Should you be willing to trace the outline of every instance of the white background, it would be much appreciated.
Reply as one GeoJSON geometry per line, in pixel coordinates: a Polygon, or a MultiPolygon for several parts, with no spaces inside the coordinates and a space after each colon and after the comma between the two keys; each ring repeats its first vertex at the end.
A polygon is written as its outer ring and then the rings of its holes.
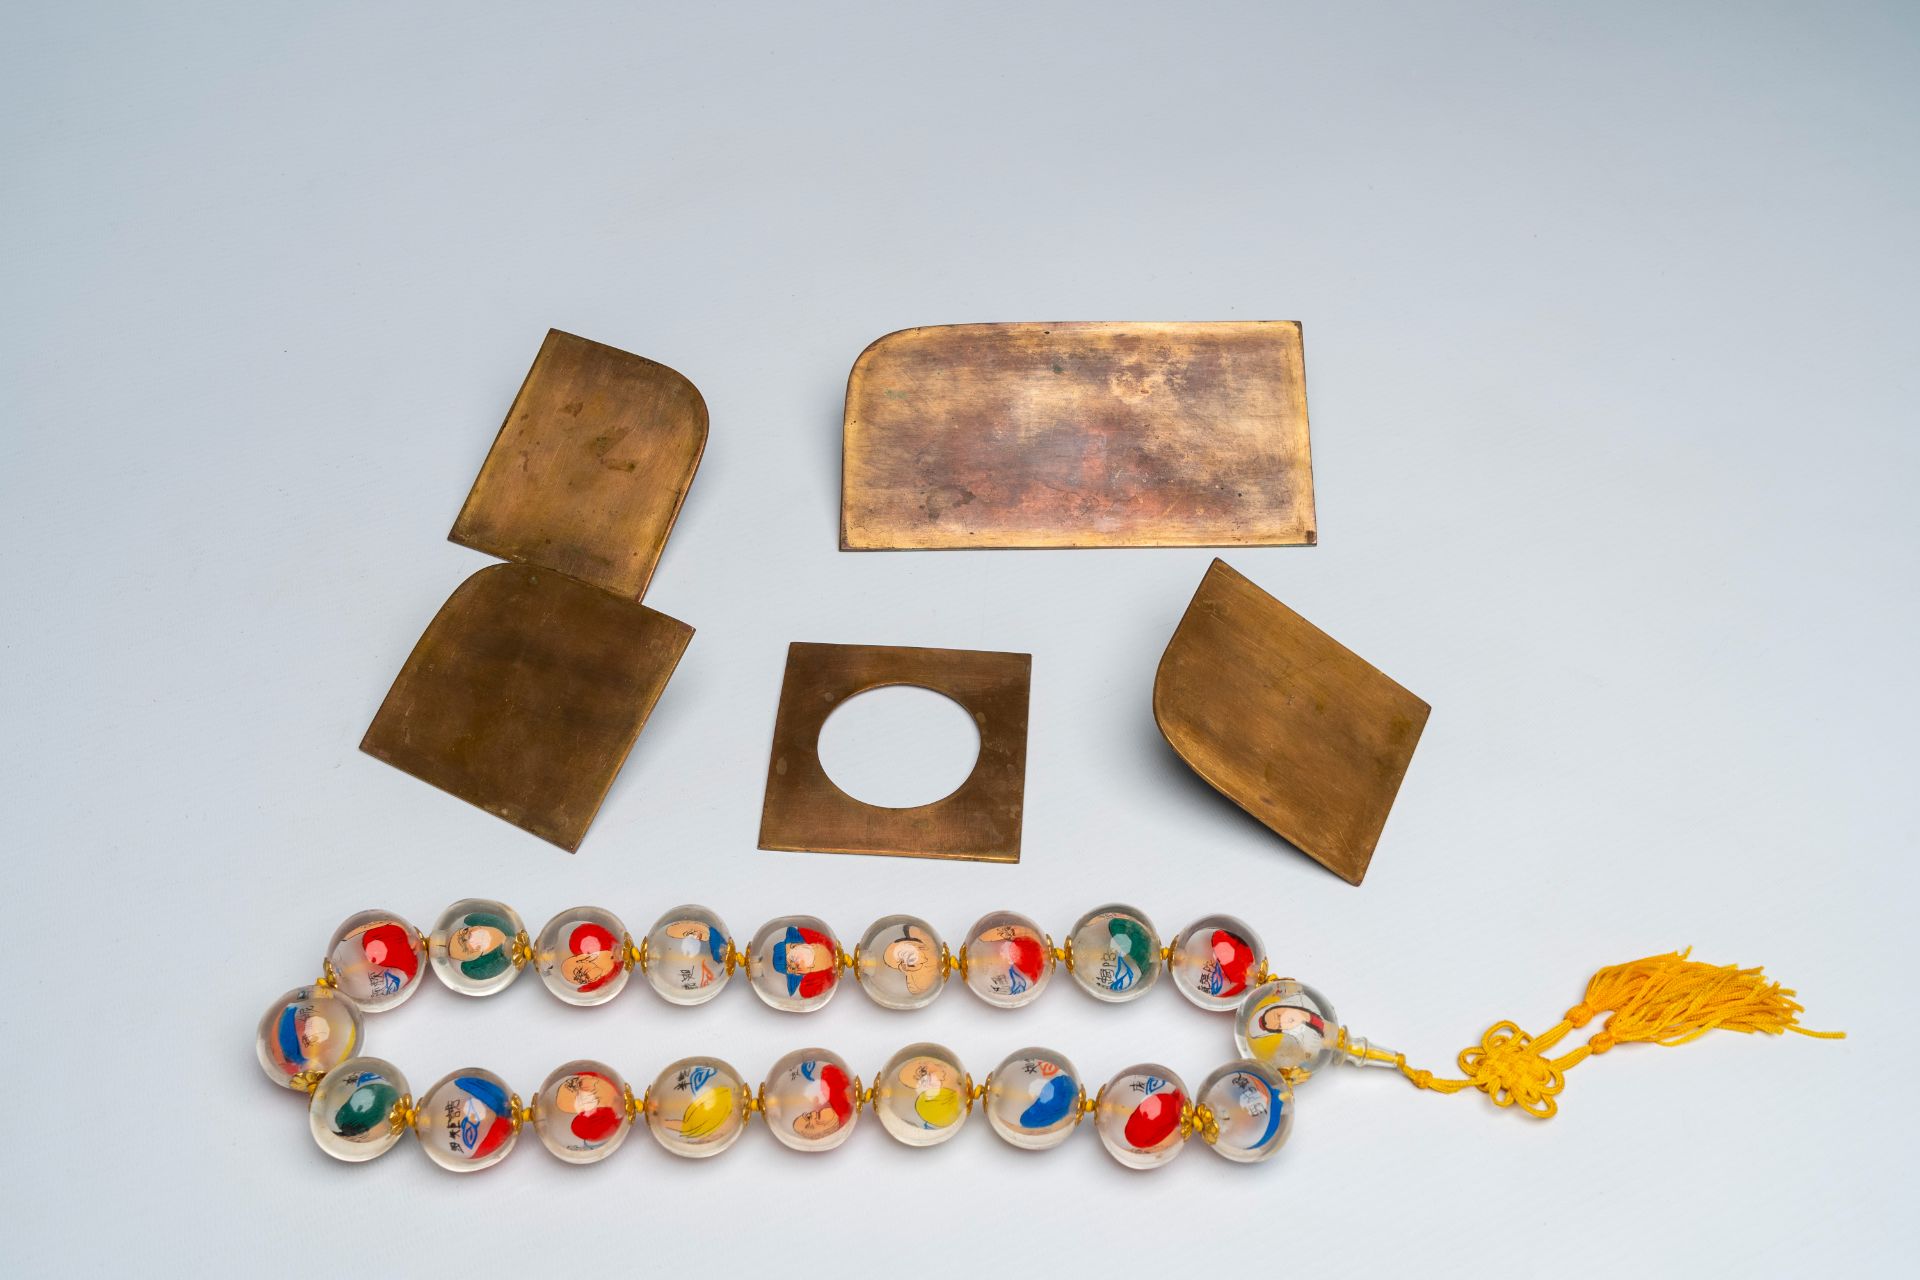
{"type": "MultiPolygon", "coordinates": [[[[1367,1275],[1882,1272],[1913,1250],[1914,868],[1916,101],[1920,23],[1911,4],[1145,5],[9,5],[0,32],[0,448],[7,976],[0,984],[4,1270],[243,1275],[974,1273],[1255,1276],[1324,1265],[1367,1275]],[[1196,1150],[1153,1176],[1123,1172],[1086,1132],[1047,1157],[1013,1152],[980,1127],[925,1153],[865,1129],[831,1157],[793,1156],[756,1131],[720,1161],[673,1162],[641,1135],[602,1167],[564,1168],[529,1141],[495,1172],[456,1180],[405,1147],[365,1168],[333,1164],[310,1143],[300,1102],[262,1079],[249,1040],[267,1000],[313,973],[332,924],[370,904],[425,922],[460,895],[500,896],[537,923],[575,901],[606,904],[637,928],[678,900],[711,903],[742,935],[776,912],[818,912],[852,937],[879,913],[917,910],[954,934],[987,908],[1022,908],[1060,932],[1087,905],[1126,898],[1170,931],[1207,909],[1236,909],[1263,931],[1278,966],[1322,986],[1348,1024],[1440,1070],[1492,1020],[1551,1025],[1597,966],[1691,943],[1703,959],[1768,965],[1844,1043],[1720,1035],[1683,1049],[1627,1048],[1577,1068],[1550,1124],[1360,1071],[1313,1080],[1280,1160],[1243,1170],[1196,1150]],[[1321,546],[1228,552],[1228,561],[1432,703],[1434,711],[1365,886],[1354,890],[1277,842],[1178,764],[1149,716],[1154,666],[1211,552],[838,553],[839,417],[847,368],[869,340],[904,325],[988,320],[1297,318],[1305,323],[1321,546]],[[548,325],[646,354],[687,374],[711,406],[711,444],[647,601],[698,632],[578,857],[567,855],[356,752],[361,733],[428,618],[484,557],[444,541],[453,516],[548,325]],[[786,643],[795,639],[1010,649],[1035,659],[1024,861],[1016,868],[757,852],[759,800],[786,643]]],[[[773,1015],[739,989],[697,1012],[668,1009],[637,986],[600,1011],[566,1011],[528,980],[493,1001],[458,1002],[436,987],[371,1026],[370,1045],[423,1085],[455,1065],[486,1064],[526,1091],[563,1058],[592,1053],[639,1077],[699,1049],[758,1072],[787,1047],[826,1043],[869,1072],[908,1039],[943,1039],[977,1072],[1028,1041],[1060,1047],[1092,1077],[1156,1057],[1195,1080],[1229,1052],[1228,1028],[1164,992],[1114,1010],[1063,987],[1016,1015],[951,994],[920,1015],[884,1015],[851,991],[813,1018],[773,1015]]]]}

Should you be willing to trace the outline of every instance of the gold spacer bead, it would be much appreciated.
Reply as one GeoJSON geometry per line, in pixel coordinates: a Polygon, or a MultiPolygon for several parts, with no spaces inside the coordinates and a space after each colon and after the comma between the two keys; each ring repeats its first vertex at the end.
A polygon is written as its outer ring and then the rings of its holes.
{"type": "Polygon", "coordinates": [[[851,953],[836,947],[836,961],[839,968],[844,970],[851,971],[856,968],[858,959],[858,949],[857,945],[851,953]]]}
{"type": "Polygon", "coordinates": [[[516,935],[511,944],[510,957],[515,969],[523,969],[533,959],[534,953],[532,942],[528,934],[523,930],[516,935]]]}
{"type": "Polygon", "coordinates": [[[1071,969],[1072,965],[1072,948],[1071,937],[1067,938],[1063,946],[1055,947],[1051,935],[1043,935],[1052,959],[1056,965],[1063,965],[1071,969]]]}
{"type": "Polygon", "coordinates": [[[636,1097],[629,1084],[623,1084],[622,1093],[626,1115],[631,1119],[638,1118],[644,1109],[644,1099],[636,1097]]]}
{"type": "Polygon", "coordinates": [[[323,958],[321,975],[315,980],[313,985],[318,988],[332,990],[338,987],[338,973],[329,956],[323,958]]]}
{"type": "Polygon", "coordinates": [[[726,974],[730,976],[738,969],[746,969],[748,964],[746,955],[737,950],[731,938],[726,940],[723,964],[726,974]]]}
{"type": "Polygon", "coordinates": [[[964,945],[959,951],[954,962],[954,967],[959,973],[964,981],[967,977],[968,971],[969,955],[968,950],[964,945]]]}
{"type": "Polygon", "coordinates": [[[396,1134],[403,1133],[414,1126],[418,1113],[412,1096],[409,1092],[398,1099],[390,1110],[388,1120],[392,1132],[396,1134]]]}
{"type": "Polygon", "coordinates": [[[315,1069],[309,1069],[290,1076],[290,1083],[294,1088],[311,1095],[317,1088],[326,1073],[315,1069]]]}
{"type": "Polygon", "coordinates": [[[631,971],[637,967],[645,972],[647,957],[645,938],[637,947],[630,935],[624,935],[623,940],[622,956],[624,968],[631,971]]]}
{"type": "Polygon", "coordinates": [[[509,1099],[509,1116],[512,1130],[517,1136],[524,1124],[531,1121],[533,1117],[533,1108],[524,1105],[518,1093],[512,1093],[509,1099]]]}
{"type": "Polygon", "coordinates": [[[969,1072],[963,1076],[963,1084],[962,1093],[966,1112],[969,1116],[974,1106],[986,1093],[986,1082],[976,1085],[969,1072]]]}

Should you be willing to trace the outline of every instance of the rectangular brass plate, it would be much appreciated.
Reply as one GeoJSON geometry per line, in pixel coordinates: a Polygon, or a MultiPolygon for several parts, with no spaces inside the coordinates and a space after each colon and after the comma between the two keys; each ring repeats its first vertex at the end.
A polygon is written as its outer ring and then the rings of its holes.
{"type": "Polygon", "coordinates": [[[417,642],[361,743],[361,750],[572,852],[578,845],[691,638],[692,627],[636,603],[543,569],[498,563],[476,572],[457,588],[417,642]]]}
{"type": "Polygon", "coordinates": [[[1015,863],[1020,855],[1031,655],[924,648],[795,643],[790,648],[779,705],[765,793],[759,844],[764,849],[895,855],[1015,863]],[[923,806],[894,809],[865,804],[844,792],[828,778],[818,759],[818,738],[825,720],[845,699],[874,688],[899,684],[921,686],[951,697],[972,715],[981,739],[975,770],[950,796],[923,806]]]}
{"type": "Polygon", "coordinates": [[[1301,330],[1297,322],[974,324],[908,329],[885,336],[862,353],[849,377],[843,428],[843,550],[1311,544],[1316,536],[1301,330]]]}
{"type": "Polygon", "coordinates": [[[1362,881],[1430,710],[1424,702],[1216,558],[1193,598],[1162,658],[1154,686],[1154,715],[1167,741],[1203,779],[1315,860],[1355,885],[1362,881]]]}
{"type": "Polygon", "coordinates": [[[496,556],[548,568],[633,600],[642,599],[699,463],[707,436],[708,416],[703,397],[689,380],[658,362],[555,330],[548,333],[449,536],[453,541],[496,556]]]}

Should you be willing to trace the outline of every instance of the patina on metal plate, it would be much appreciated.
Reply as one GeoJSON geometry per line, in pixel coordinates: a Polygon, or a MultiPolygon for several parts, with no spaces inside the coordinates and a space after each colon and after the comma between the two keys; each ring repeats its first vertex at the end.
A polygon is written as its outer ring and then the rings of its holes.
{"type": "Polygon", "coordinates": [[[796,643],[790,646],[774,732],[759,841],[762,849],[875,854],[1015,863],[1020,857],[1031,662],[1027,654],[906,647],[796,643]],[[974,770],[956,790],[940,800],[908,809],[867,805],[839,788],[824,771],[818,755],[819,734],[828,716],[849,697],[885,685],[915,685],[949,696],[973,717],[981,741],[974,770]]]}
{"type": "Polygon", "coordinates": [[[882,337],[859,356],[849,378],[843,425],[843,550],[1311,544],[1317,540],[1300,325],[1289,321],[1207,323],[1067,323],[971,324],[908,329],[882,337]]]}
{"type": "Polygon", "coordinates": [[[693,634],[692,627],[640,604],[554,572],[517,564],[494,564],[471,575],[446,601],[410,654],[361,743],[361,750],[572,852],[578,846],[693,634]]]}
{"type": "Polygon", "coordinates": [[[708,431],[708,413],[700,392],[685,377],[655,361],[553,329],[545,340],[505,420],[450,534],[451,540],[501,558],[545,567],[635,601],[642,599],[701,459],[708,431]]]}
{"type": "Polygon", "coordinates": [[[1155,719],[1170,745],[1209,784],[1341,878],[1358,885],[1364,877],[1430,711],[1428,705],[1217,558],[1208,571],[1162,657],[1152,693],[1155,719]]]}

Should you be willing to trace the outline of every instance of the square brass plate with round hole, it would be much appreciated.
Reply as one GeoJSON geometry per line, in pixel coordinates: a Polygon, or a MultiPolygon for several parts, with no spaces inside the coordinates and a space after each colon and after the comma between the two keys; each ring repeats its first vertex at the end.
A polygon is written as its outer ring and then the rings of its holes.
{"type": "Polygon", "coordinates": [[[1020,859],[1031,664],[1031,655],[997,652],[796,642],[790,646],[775,727],[758,844],[762,849],[891,855],[1011,863],[1020,859]],[[820,761],[817,741],[828,716],[850,697],[886,685],[920,686],[954,699],[973,719],[981,741],[974,769],[955,791],[940,800],[908,809],[869,805],[846,793],[829,778],[820,761]]]}

